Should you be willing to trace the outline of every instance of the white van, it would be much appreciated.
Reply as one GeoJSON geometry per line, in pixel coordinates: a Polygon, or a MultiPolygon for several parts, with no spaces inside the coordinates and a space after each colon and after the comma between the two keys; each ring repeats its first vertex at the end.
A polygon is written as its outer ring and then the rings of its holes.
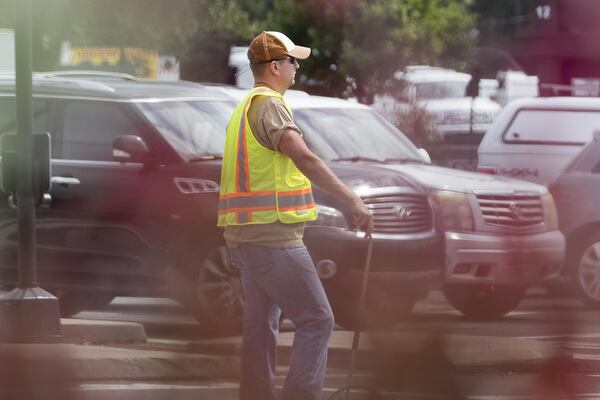
{"type": "Polygon", "coordinates": [[[552,183],[582,149],[593,137],[593,132],[600,129],[600,98],[564,97],[552,97],[550,98],[521,98],[508,103],[498,116],[492,126],[485,135],[478,148],[478,171],[518,178],[545,185],[552,183]]]}

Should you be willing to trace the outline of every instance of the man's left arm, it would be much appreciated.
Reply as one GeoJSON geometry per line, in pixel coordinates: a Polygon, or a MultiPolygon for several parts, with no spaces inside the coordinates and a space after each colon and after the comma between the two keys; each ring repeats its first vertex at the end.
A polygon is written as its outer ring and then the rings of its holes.
{"type": "Polygon", "coordinates": [[[355,224],[369,235],[373,232],[373,216],[363,203],[362,199],[346,186],[321,159],[312,152],[306,145],[299,132],[293,129],[286,129],[282,135],[279,144],[279,150],[283,153],[290,157],[301,172],[316,185],[348,204],[349,204],[352,210],[355,224]]]}

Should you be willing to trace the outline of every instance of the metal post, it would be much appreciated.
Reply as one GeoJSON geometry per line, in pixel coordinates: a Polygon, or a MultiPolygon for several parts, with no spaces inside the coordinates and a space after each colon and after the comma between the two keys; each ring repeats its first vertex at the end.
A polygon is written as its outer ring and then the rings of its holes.
{"type": "Polygon", "coordinates": [[[60,319],[57,298],[38,287],[36,270],[35,219],[33,176],[33,146],[32,63],[31,0],[15,0],[15,9],[16,15],[15,44],[17,124],[17,152],[18,156],[17,175],[17,212],[19,236],[19,270],[17,288],[0,298],[0,340],[7,342],[55,342],[61,339],[60,319]]]}
{"type": "Polygon", "coordinates": [[[18,175],[17,184],[19,243],[19,287],[37,287],[36,266],[35,235],[35,213],[33,199],[33,179],[32,175],[33,133],[32,77],[31,28],[31,0],[18,0],[16,7],[17,14],[15,40],[17,133],[17,154],[19,154],[17,168],[18,175]]]}

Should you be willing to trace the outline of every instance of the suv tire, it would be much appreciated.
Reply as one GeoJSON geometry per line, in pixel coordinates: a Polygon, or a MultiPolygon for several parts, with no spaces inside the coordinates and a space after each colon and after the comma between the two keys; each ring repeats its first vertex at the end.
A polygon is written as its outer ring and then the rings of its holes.
{"type": "Polygon", "coordinates": [[[501,318],[516,308],[523,297],[527,287],[518,286],[486,285],[460,284],[449,284],[444,286],[443,291],[445,296],[449,303],[466,317],[475,320],[491,320],[501,318]]]}
{"type": "Polygon", "coordinates": [[[568,255],[567,264],[572,284],[579,299],[588,306],[596,309],[600,308],[600,232],[596,232],[588,236],[574,246],[573,251],[568,255]]]}
{"type": "Polygon", "coordinates": [[[173,298],[180,302],[199,321],[201,333],[209,335],[229,335],[240,334],[242,329],[243,309],[243,297],[239,270],[232,263],[225,242],[219,234],[209,236],[200,233],[187,240],[185,245],[173,255],[174,267],[170,272],[170,284],[173,298]],[[198,238],[209,237],[204,243],[198,243],[198,238]]]}

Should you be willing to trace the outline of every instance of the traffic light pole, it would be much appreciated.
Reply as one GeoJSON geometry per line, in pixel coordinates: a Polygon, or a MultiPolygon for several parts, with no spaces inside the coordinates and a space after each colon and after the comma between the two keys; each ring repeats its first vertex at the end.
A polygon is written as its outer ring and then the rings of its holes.
{"type": "Polygon", "coordinates": [[[57,299],[39,287],[37,281],[37,269],[35,229],[35,208],[33,180],[33,121],[32,82],[32,47],[31,0],[15,0],[16,19],[15,36],[16,94],[17,116],[17,152],[18,156],[17,173],[17,212],[19,239],[19,269],[17,287],[0,298],[0,341],[25,343],[54,342],[60,341],[61,335],[59,311],[57,299]]]}

